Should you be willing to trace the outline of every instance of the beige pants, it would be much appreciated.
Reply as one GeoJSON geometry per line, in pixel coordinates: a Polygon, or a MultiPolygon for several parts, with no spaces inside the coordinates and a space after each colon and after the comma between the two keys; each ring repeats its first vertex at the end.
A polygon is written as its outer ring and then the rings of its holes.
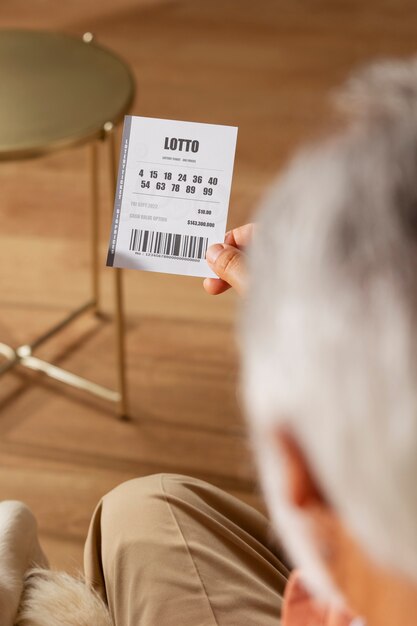
{"type": "Polygon", "coordinates": [[[85,548],[85,572],[88,582],[94,585],[109,607],[116,626],[279,626],[283,591],[289,573],[272,538],[268,522],[260,513],[226,493],[202,481],[177,475],[155,475],[126,482],[103,498],[93,516],[85,548]]]}

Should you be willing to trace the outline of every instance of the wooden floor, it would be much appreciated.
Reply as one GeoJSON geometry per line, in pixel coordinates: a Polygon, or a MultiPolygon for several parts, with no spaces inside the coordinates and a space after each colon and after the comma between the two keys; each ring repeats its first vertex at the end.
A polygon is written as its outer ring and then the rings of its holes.
{"type": "MultiPolygon", "coordinates": [[[[100,496],[124,479],[156,472],[180,472],[202,477],[261,507],[243,421],[236,398],[237,362],[233,327],[236,301],[231,293],[213,300],[204,293],[198,279],[126,271],[125,276],[128,323],[128,358],[132,422],[118,422],[109,406],[17,369],[0,380],[0,498],[24,499],[32,507],[39,520],[42,541],[54,566],[73,569],[81,567],[82,547],[90,516],[100,496]]],[[[311,137],[326,118],[325,96],[355,65],[371,57],[414,54],[417,38],[417,5],[411,1],[257,0],[192,0],[176,2],[133,0],[77,0],[58,4],[54,1],[1,0],[0,25],[56,29],[78,34],[88,30],[131,63],[138,85],[133,114],[236,125],[240,127],[229,224],[235,226],[248,219],[260,195],[292,151],[303,140],[311,137]]],[[[1,164],[0,172],[0,340],[15,346],[30,340],[86,298],[89,288],[88,154],[85,147],[29,162],[1,164]]],[[[41,350],[38,354],[107,385],[114,385],[113,330],[111,323],[86,317],[41,350]]],[[[102,237],[103,265],[110,220],[109,192],[105,177],[107,162],[102,159],[102,237]]],[[[102,267],[104,310],[111,311],[111,271],[102,267]]]]}

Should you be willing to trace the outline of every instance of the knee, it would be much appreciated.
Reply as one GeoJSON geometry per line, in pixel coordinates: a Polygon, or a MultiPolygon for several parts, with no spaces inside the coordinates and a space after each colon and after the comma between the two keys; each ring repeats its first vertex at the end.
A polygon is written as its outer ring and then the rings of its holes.
{"type": "Polygon", "coordinates": [[[113,509],[118,511],[120,517],[121,512],[132,508],[140,504],[142,509],[149,503],[162,497],[168,496],[172,493],[186,497],[186,494],[189,488],[189,484],[193,479],[183,476],[175,474],[159,473],[129,480],[120,484],[105,495],[103,499],[103,504],[106,509],[113,509]]]}
{"type": "Polygon", "coordinates": [[[104,496],[103,501],[104,507],[108,509],[116,508],[120,511],[127,507],[131,507],[133,503],[140,501],[142,504],[149,500],[159,495],[160,491],[161,474],[155,474],[132,479],[119,484],[104,496]]]}
{"type": "Polygon", "coordinates": [[[133,533],[137,540],[162,524],[164,520],[170,515],[170,508],[166,505],[173,499],[187,500],[187,481],[192,479],[173,474],[156,474],[129,480],[119,485],[107,494],[102,500],[101,517],[102,536],[112,537],[110,536],[130,537],[133,533]]]}
{"type": "Polygon", "coordinates": [[[109,492],[103,499],[103,504],[106,509],[113,509],[117,511],[119,516],[125,511],[130,509],[140,504],[141,508],[152,502],[161,498],[169,498],[173,496],[182,500],[186,500],[193,490],[193,485],[202,482],[189,477],[176,474],[161,473],[137,478],[122,483],[109,492]]]}
{"type": "Polygon", "coordinates": [[[172,510],[175,505],[172,501],[180,499],[183,503],[186,496],[185,478],[170,474],[157,474],[131,480],[121,484],[106,495],[102,500],[100,526],[102,557],[105,570],[117,563],[138,559],[143,563],[149,550],[152,550],[152,559],[159,548],[159,543],[163,546],[166,536],[172,531],[173,523],[172,510]],[[177,490],[183,491],[182,496],[177,490]]]}

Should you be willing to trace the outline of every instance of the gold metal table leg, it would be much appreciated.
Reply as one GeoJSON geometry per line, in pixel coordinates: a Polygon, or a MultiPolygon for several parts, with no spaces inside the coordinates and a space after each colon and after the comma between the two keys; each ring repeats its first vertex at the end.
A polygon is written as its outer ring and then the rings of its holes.
{"type": "Polygon", "coordinates": [[[88,392],[105,400],[117,403],[120,403],[121,397],[120,392],[105,387],[78,375],[36,357],[31,352],[56,334],[81,315],[91,309],[96,304],[93,302],[88,302],[71,313],[65,318],[43,334],[37,338],[30,344],[22,345],[15,349],[12,348],[6,344],[0,342],[0,354],[6,358],[6,362],[0,365],[0,376],[18,365],[42,373],[50,378],[57,380],[70,386],[88,392]]]}
{"type": "MultiPolygon", "coordinates": [[[[123,306],[123,281],[122,270],[114,267],[115,307],[116,342],[118,377],[118,387],[120,394],[120,418],[128,418],[128,404],[127,391],[126,368],[125,333],[125,324],[123,306]]],[[[104,127],[105,135],[109,148],[109,153],[111,189],[111,206],[113,210],[113,201],[115,196],[117,181],[117,161],[114,131],[114,127],[112,123],[106,123],[104,127]]]]}
{"type": "Polygon", "coordinates": [[[90,147],[91,152],[90,156],[91,180],[91,269],[92,291],[93,299],[95,303],[95,314],[99,313],[100,309],[100,295],[99,272],[99,154],[97,141],[93,141],[90,147]]]}
{"type": "Polygon", "coordinates": [[[22,354],[19,361],[22,366],[35,371],[40,372],[49,377],[76,388],[90,393],[108,401],[115,402],[120,402],[120,394],[116,391],[107,388],[57,366],[31,355],[25,356],[23,350],[26,346],[22,346],[20,350],[22,354]]]}
{"type": "MultiPolygon", "coordinates": [[[[0,342],[0,354],[7,360],[0,364],[0,377],[18,365],[42,373],[47,376],[73,387],[83,390],[104,399],[118,404],[120,417],[128,418],[125,340],[125,326],[123,308],[123,296],[122,271],[116,267],[113,273],[115,284],[115,318],[118,390],[112,390],[71,372],[47,362],[33,355],[33,351],[68,325],[85,312],[93,309],[96,314],[100,311],[99,254],[99,148],[96,141],[90,146],[91,153],[91,272],[92,299],[78,308],[37,338],[30,344],[20,346],[15,349],[0,342]]],[[[104,135],[109,149],[110,175],[112,202],[114,197],[117,181],[117,166],[114,130],[113,124],[107,123],[104,128],[104,135]]]]}
{"type": "Polygon", "coordinates": [[[95,301],[89,301],[76,309],[69,314],[63,319],[33,341],[30,343],[31,352],[37,348],[67,326],[76,319],[86,312],[91,309],[95,306],[95,301]]]}
{"type": "Polygon", "coordinates": [[[14,349],[4,343],[0,343],[0,354],[2,355],[8,360],[0,365],[0,376],[10,370],[16,365],[18,361],[18,357],[14,349]]]}
{"type": "Polygon", "coordinates": [[[17,358],[15,350],[6,344],[2,343],[0,343],[0,354],[1,354],[6,357],[9,361],[13,361],[17,358]]]}

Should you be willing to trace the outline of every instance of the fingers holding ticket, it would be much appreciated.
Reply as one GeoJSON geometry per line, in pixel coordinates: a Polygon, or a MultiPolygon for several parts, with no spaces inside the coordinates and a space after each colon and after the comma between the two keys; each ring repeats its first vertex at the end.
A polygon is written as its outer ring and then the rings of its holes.
{"type": "Polygon", "coordinates": [[[218,295],[224,292],[231,287],[235,289],[240,296],[245,293],[247,281],[245,249],[252,239],[254,224],[250,223],[234,229],[226,233],[224,244],[214,244],[208,248],[206,258],[209,265],[214,272],[218,275],[218,279],[207,278],[203,281],[204,289],[211,295],[218,295]]]}

